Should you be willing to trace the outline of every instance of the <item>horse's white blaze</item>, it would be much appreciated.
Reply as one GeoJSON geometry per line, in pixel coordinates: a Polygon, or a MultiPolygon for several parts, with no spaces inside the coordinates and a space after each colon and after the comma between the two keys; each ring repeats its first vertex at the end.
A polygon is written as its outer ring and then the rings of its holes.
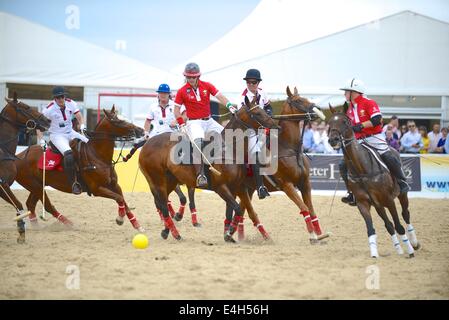
{"type": "Polygon", "coordinates": [[[392,235],[391,237],[393,244],[394,247],[398,254],[400,254],[400,255],[404,253],[397,236],[396,234],[392,235]]]}
{"type": "Polygon", "coordinates": [[[377,246],[377,235],[375,234],[370,236],[369,235],[368,241],[369,239],[369,245],[370,249],[371,257],[379,257],[377,246]]]}

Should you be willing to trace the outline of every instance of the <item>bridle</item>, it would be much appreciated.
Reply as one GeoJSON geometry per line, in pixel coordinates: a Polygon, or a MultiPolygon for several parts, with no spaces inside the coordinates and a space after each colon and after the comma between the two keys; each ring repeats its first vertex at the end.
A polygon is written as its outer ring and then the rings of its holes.
{"type": "Polygon", "coordinates": [[[0,114],[0,119],[5,121],[20,129],[26,129],[29,131],[35,130],[38,124],[44,128],[43,119],[45,117],[42,113],[36,118],[29,109],[32,109],[27,106],[23,107],[19,107],[23,103],[14,101],[9,101],[7,106],[5,106],[0,114]],[[7,117],[6,112],[8,105],[12,105],[11,106],[15,109],[16,113],[15,114],[16,116],[15,121],[7,117]],[[20,123],[18,119],[18,114],[22,115],[29,120],[24,124],[20,123]]]}
{"type": "Polygon", "coordinates": [[[335,115],[342,115],[344,118],[344,122],[345,128],[343,132],[336,128],[329,128],[329,133],[333,132],[337,132],[338,139],[341,144],[343,150],[345,153],[346,148],[352,143],[356,141],[354,134],[351,138],[346,138],[343,136],[347,133],[348,129],[352,131],[350,120],[346,115],[342,113],[339,113],[335,115]]]}

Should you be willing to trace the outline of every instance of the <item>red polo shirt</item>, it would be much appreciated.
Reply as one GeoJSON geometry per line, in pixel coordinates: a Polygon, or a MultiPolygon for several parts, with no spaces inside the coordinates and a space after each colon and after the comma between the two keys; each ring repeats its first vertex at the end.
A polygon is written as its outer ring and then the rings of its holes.
{"type": "Polygon", "coordinates": [[[188,82],[176,92],[175,104],[180,106],[184,105],[186,109],[186,114],[189,119],[197,119],[211,116],[210,115],[210,95],[215,96],[220,92],[210,83],[205,82],[198,79],[198,86],[196,91],[188,82]]]}
{"type": "MultiPolygon", "coordinates": [[[[369,120],[373,117],[381,114],[380,110],[377,104],[374,100],[369,99],[361,95],[355,99],[355,103],[354,106],[351,102],[349,109],[348,107],[347,116],[351,119],[352,125],[355,125],[369,120]]],[[[373,127],[363,128],[362,132],[355,132],[355,138],[359,139],[366,136],[371,135],[377,134],[382,132],[382,123],[373,127]]]]}

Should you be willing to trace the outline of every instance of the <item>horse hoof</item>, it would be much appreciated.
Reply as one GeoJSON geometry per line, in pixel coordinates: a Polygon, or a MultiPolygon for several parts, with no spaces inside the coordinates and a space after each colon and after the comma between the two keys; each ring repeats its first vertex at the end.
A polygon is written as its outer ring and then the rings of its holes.
{"type": "Polygon", "coordinates": [[[161,236],[165,241],[167,239],[169,234],[169,230],[168,229],[164,229],[163,231],[162,229],[161,236]]]}
{"type": "Polygon", "coordinates": [[[124,221],[124,220],[118,217],[117,216],[116,221],[117,225],[123,225],[124,221]]]}
{"type": "Polygon", "coordinates": [[[236,241],[232,238],[233,237],[227,234],[225,234],[224,237],[225,242],[234,243],[236,243],[236,241]]]}
{"type": "Polygon", "coordinates": [[[182,239],[183,238],[179,235],[176,237],[175,238],[176,240],[181,241],[182,239]]]}
{"type": "Polygon", "coordinates": [[[137,232],[141,233],[145,233],[146,230],[142,227],[140,227],[136,229],[139,231],[137,232]]]}
{"type": "Polygon", "coordinates": [[[418,250],[422,247],[421,246],[419,242],[415,245],[417,246],[413,246],[414,250],[418,250]]]}
{"type": "Polygon", "coordinates": [[[20,235],[17,239],[17,243],[20,244],[24,244],[25,242],[25,235],[20,235]]]}
{"type": "Polygon", "coordinates": [[[319,244],[319,240],[317,239],[309,239],[311,245],[315,245],[319,244]]]}
{"type": "Polygon", "coordinates": [[[409,254],[409,257],[410,259],[415,257],[414,253],[410,253],[412,254],[409,254]]]}
{"type": "Polygon", "coordinates": [[[198,223],[193,223],[193,226],[196,227],[201,227],[202,226],[201,223],[200,223],[196,222],[198,223]]]}
{"type": "Polygon", "coordinates": [[[181,215],[178,213],[176,213],[174,217],[174,220],[178,221],[178,222],[182,220],[183,219],[183,215],[181,215]]]}

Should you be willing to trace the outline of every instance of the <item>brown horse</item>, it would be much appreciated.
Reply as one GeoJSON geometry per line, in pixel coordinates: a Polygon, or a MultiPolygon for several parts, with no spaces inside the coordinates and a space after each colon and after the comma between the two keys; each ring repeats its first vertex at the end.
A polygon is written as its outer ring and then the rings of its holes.
{"type": "MultiPolygon", "coordinates": [[[[116,221],[120,226],[124,223],[123,219],[126,214],[134,228],[142,233],[143,229],[130,209],[124,199],[123,193],[119,185],[113,161],[114,146],[117,139],[130,139],[143,136],[144,130],[126,121],[118,119],[114,106],[111,111],[104,110],[105,115],[90,135],[89,143],[80,143],[81,147],[78,152],[78,141],[74,140],[70,144],[78,163],[80,175],[85,186],[84,190],[95,196],[109,198],[115,200],[119,207],[116,221]]],[[[25,204],[32,214],[30,218],[32,222],[37,223],[35,209],[38,199],[42,201],[43,193],[43,170],[38,168],[38,162],[43,153],[42,147],[35,145],[24,151],[17,156],[21,159],[15,161],[18,171],[17,182],[31,192],[25,204]]],[[[63,192],[71,193],[71,187],[64,173],[57,170],[47,171],[45,173],[45,184],[63,192]]],[[[51,214],[58,220],[67,225],[73,224],[56,210],[45,193],[45,210],[51,214]]]]}
{"type": "MultiPolygon", "coordinates": [[[[175,164],[171,159],[170,154],[176,149],[177,141],[170,141],[170,133],[156,136],[148,140],[142,149],[139,158],[139,163],[141,170],[146,178],[154,198],[156,208],[160,210],[164,218],[165,228],[160,235],[166,240],[170,231],[174,238],[180,240],[181,238],[169,214],[167,207],[167,195],[179,184],[184,184],[192,188],[196,186],[195,166],[187,164],[175,164]]],[[[242,212],[234,197],[238,196],[247,208],[252,208],[244,181],[246,170],[243,164],[229,164],[223,163],[213,165],[221,174],[211,174],[209,181],[211,189],[217,193],[235,212],[233,219],[224,237],[226,242],[234,242],[232,236],[242,218],[242,212]]],[[[271,128],[278,128],[272,119],[260,108],[254,102],[250,102],[246,98],[246,104],[231,119],[221,134],[223,142],[228,143],[225,139],[226,129],[240,129],[245,130],[250,128],[256,130],[261,126],[271,128]]]]}
{"type": "MultiPolygon", "coordinates": [[[[326,233],[323,235],[320,224],[312,203],[311,186],[309,173],[310,169],[309,159],[304,155],[301,149],[302,139],[300,125],[301,120],[310,120],[317,117],[315,110],[316,106],[305,98],[301,97],[295,87],[293,95],[287,86],[286,91],[288,99],[284,102],[279,123],[281,128],[278,139],[278,153],[277,155],[278,167],[277,171],[271,176],[269,181],[265,176],[265,184],[269,191],[284,191],[287,196],[296,204],[304,218],[309,234],[309,241],[314,244],[330,235],[326,233]],[[300,189],[303,200],[296,190],[300,189]]],[[[266,240],[269,236],[261,224],[259,219],[253,210],[248,210],[248,215],[254,224],[259,230],[266,240]]],[[[256,188],[254,179],[250,177],[247,181],[251,198],[256,188]]],[[[240,240],[244,238],[243,224],[240,224],[238,234],[240,240]]],[[[227,208],[227,216],[229,216],[229,211],[227,208]]]]}
{"type": "Polygon", "coordinates": [[[414,257],[414,249],[418,249],[420,245],[416,237],[415,231],[410,223],[410,214],[408,210],[408,198],[407,193],[399,195],[399,186],[391,175],[387,168],[381,161],[375,150],[362,143],[358,143],[353,132],[350,119],[343,113],[338,113],[335,109],[331,107],[332,116],[329,120],[329,144],[336,149],[342,147],[345,162],[348,168],[348,174],[349,180],[348,186],[356,198],[357,206],[367,226],[371,257],[378,258],[377,239],[370,212],[371,206],[374,206],[377,212],[384,222],[386,228],[391,237],[394,247],[398,254],[404,254],[395,231],[398,233],[407,250],[409,257],[414,257]],[[402,215],[407,224],[407,230],[409,237],[407,237],[405,228],[401,225],[394,200],[398,196],[402,209],[402,215]],[[392,216],[394,223],[394,227],[388,217],[385,208],[387,208],[392,216]]]}
{"type": "MultiPolygon", "coordinates": [[[[50,125],[50,120],[37,111],[25,104],[17,100],[17,95],[14,91],[14,99],[6,99],[7,104],[0,113],[0,196],[6,201],[14,206],[18,216],[23,216],[23,206],[10,189],[10,185],[14,182],[17,174],[17,169],[14,162],[18,139],[19,129],[25,129],[29,133],[37,129],[44,131],[48,129],[50,125]]],[[[25,242],[25,224],[23,219],[18,219],[17,223],[19,234],[18,242],[21,243],[25,242]]]]}

